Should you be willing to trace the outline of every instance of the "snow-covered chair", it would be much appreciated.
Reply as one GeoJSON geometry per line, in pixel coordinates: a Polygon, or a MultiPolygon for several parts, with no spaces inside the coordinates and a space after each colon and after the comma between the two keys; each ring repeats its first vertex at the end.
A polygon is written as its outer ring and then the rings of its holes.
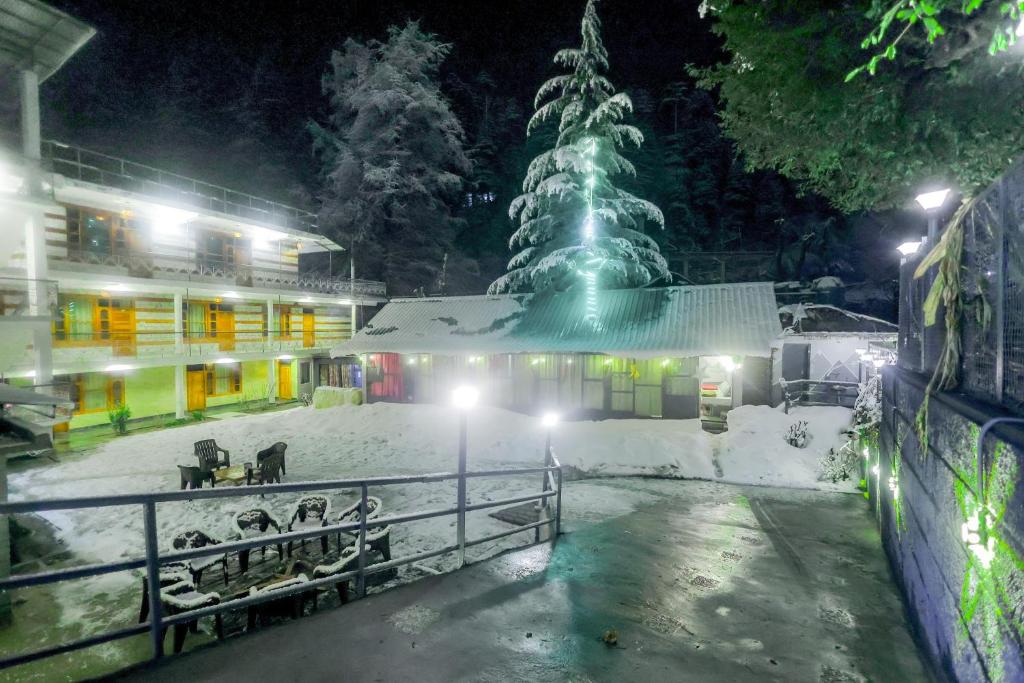
{"type": "MultiPolygon", "coordinates": [[[[320,495],[305,496],[297,502],[288,527],[288,531],[304,531],[322,527],[327,525],[331,507],[329,499],[320,495]]],[[[328,551],[328,536],[324,535],[320,538],[322,552],[325,556],[328,551]]],[[[288,556],[292,553],[293,541],[288,542],[288,556]]],[[[304,547],[305,539],[300,541],[300,546],[304,547]]]]}
{"type": "MultiPolygon", "coordinates": [[[[218,604],[221,600],[220,595],[214,592],[206,593],[199,593],[192,585],[184,586],[180,585],[161,590],[161,603],[164,614],[170,616],[218,604]]],[[[187,633],[190,631],[194,633],[198,631],[198,618],[190,621],[174,624],[173,649],[174,653],[180,653],[187,633]]],[[[222,614],[214,614],[215,633],[219,641],[223,639],[223,627],[222,614]]],[[[167,627],[163,627],[161,635],[161,644],[165,638],[167,627]]]]}
{"type": "MultiPolygon", "coordinates": [[[[350,546],[343,549],[339,558],[335,561],[331,563],[318,565],[313,569],[313,576],[314,580],[328,577],[340,574],[351,570],[358,563],[358,549],[354,546],[350,546]]],[[[340,580],[335,586],[342,604],[348,603],[348,591],[349,579],[340,580]]]]}
{"type": "MultiPolygon", "coordinates": [[[[360,511],[361,501],[357,501],[343,509],[339,514],[337,518],[337,524],[357,522],[360,521],[360,511]]],[[[368,496],[367,501],[367,522],[379,516],[382,511],[382,502],[380,498],[372,496],[368,496]]],[[[349,530],[351,531],[339,532],[337,538],[339,550],[349,543],[343,543],[343,533],[349,536],[358,535],[358,530],[349,530]]]]}
{"type": "MultiPolygon", "coordinates": [[[[281,533],[281,524],[276,518],[264,509],[255,508],[242,511],[234,516],[233,523],[238,539],[243,540],[249,540],[281,533]]],[[[241,572],[247,572],[250,549],[239,551],[239,563],[241,572]]],[[[280,558],[284,558],[283,546],[279,542],[275,544],[280,558]]],[[[261,546],[261,556],[265,558],[266,546],[261,546]]]]}
{"type": "MultiPolygon", "coordinates": [[[[221,541],[214,539],[202,531],[195,529],[187,529],[176,534],[172,541],[173,549],[180,550],[202,548],[207,546],[220,544],[221,541]]],[[[224,584],[228,585],[227,554],[218,555],[214,554],[204,556],[189,560],[187,564],[192,575],[193,581],[196,586],[200,584],[203,571],[208,567],[219,564],[222,566],[224,584]]]]}
{"type": "Polygon", "coordinates": [[[286,464],[285,453],[288,445],[284,442],[277,442],[268,448],[260,451],[257,454],[257,465],[259,465],[266,459],[274,455],[280,455],[281,463],[281,472],[286,475],[286,464]]]}
{"type": "MultiPolygon", "coordinates": [[[[194,586],[192,574],[188,566],[184,563],[170,563],[159,567],[159,584],[161,591],[186,587],[190,588],[194,586]]],[[[142,579],[142,598],[139,617],[139,623],[145,622],[149,615],[150,607],[147,575],[143,572],[142,579]]]]}
{"type": "MultiPolygon", "coordinates": [[[[298,618],[304,612],[306,599],[310,597],[316,602],[316,591],[303,591],[282,597],[278,600],[268,599],[267,601],[248,606],[247,625],[250,630],[256,626],[257,619],[262,622],[278,607],[285,606],[291,618],[298,618]]],[[[249,597],[263,596],[269,598],[271,594],[282,589],[290,588],[310,581],[303,572],[294,577],[264,586],[252,586],[249,590],[249,597]]]]}

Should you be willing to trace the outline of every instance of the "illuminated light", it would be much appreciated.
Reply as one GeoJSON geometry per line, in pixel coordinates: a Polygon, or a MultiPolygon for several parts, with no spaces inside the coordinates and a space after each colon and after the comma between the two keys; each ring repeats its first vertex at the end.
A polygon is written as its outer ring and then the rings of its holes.
{"type": "Polygon", "coordinates": [[[283,354],[278,356],[277,355],[277,360],[283,360],[288,361],[293,360],[294,356],[293,356],[289,354],[283,354]]]}
{"type": "Polygon", "coordinates": [[[740,367],[733,360],[731,356],[722,355],[716,358],[718,362],[727,372],[731,372],[740,367]]]}
{"type": "Polygon", "coordinates": [[[238,299],[241,297],[240,296],[237,292],[233,291],[228,291],[223,294],[224,298],[238,299]]]}
{"type": "Polygon", "coordinates": [[[868,448],[864,448],[863,451],[863,456],[866,460],[870,458],[870,452],[868,448]]]}
{"type": "Polygon", "coordinates": [[[609,358],[610,359],[606,359],[603,364],[606,365],[612,365],[613,363],[613,359],[609,358]]]}
{"type": "Polygon", "coordinates": [[[874,476],[879,476],[880,472],[880,468],[878,464],[875,464],[871,469],[872,474],[876,475],[874,476]]]}
{"type": "Polygon", "coordinates": [[[0,192],[16,193],[20,191],[24,183],[23,178],[15,175],[3,166],[0,166],[0,192]]]}
{"type": "Polygon", "coordinates": [[[898,482],[896,477],[889,477],[888,484],[890,490],[895,496],[898,490],[898,482]]]}
{"type": "Polygon", "coordinates": [[[910,241],[900,244],[896,249],[904,256],[909,256],[914,254],[921,248],[921,241],[910,241]]]}
{"type": "Polygon", "coordinates": [[[214,361],[214,363],[219,364],[233,364],[238,362],[235,358],[225,357],[223,358],[219,358],[214,361]]]}
{"type": "Polygon", "coordinates": [[[242,237],[242,233],[237,231],[233,233],[233,237],[237,239],[242,237]]]}
{"type": "Polygon", "coordinates": [[[312,298],[307,296],[302,298],[303,299],[299,299],[299,303],[312,303],[312,298]]]}
{"type": "Polygon", "coordinates": [[[968,545],[968,549],[976,556],[983,567],[987,569],[990,565],[995,555],[995,538],[988,533],[988,529],[995,523],[991,515],[985,515],[985,528],[982,527],[977,513],[971,515],[961,527],[962,540],[968,545]]]}
{"type": "Polygon", "coordinates": [[[588,176],[587,180],[586,181],[586,185],[590,188],[594,188],[596,184],[596,178],[593,176],[588,176]]]}
{"type": "Polygon", "coordinates": [[[885,359],[878,358],[873,360],[873,364],[876,368],[880,368],[887,364],[886,363],[885,359]]]}
{"type": "Polygon", "coordinates": [[[560,420],[559,414],[552,412],[547,412],[542,417],[542,425],[548,428],[551,428],[558,424],[560,420]]]}
{"type": "Polygon", "coordinates": [[[661,366],[663,367],[667,367],[669,365],[670,361],[669,359],[666,359],[661,362],[661,366]]]}
{"type": "Polygon", "coordinates": [[[342,299],[336,302],[340,305],[344,305],[349,306],[347,305],[352,305],[352,302],[350,300],[342,299]]]}
{"type": "Polygon", "coordinates": [[[867,351],[865,348],[856,348],[854,352],[860,356],[866,355],[867,351]]]}
{"type": "Polygon", "coordinates": [[[130,219],[134,216],[133,212],[129,209],[123,209],[120,213],[121,218],[126,219],[130,219]]]}
{"type": "Polygon", "coordinates": [[[573,360],[574,359],[570,358],[568,359],[567,360],[567,364],[571,365],[573,364],[573,360]]]}
{"type": "Polygon", "coordinates": [[[112,364],[105,367],[105,372],[122,372],[134,369],[133,366],[125,364],[112,364]]]}
{"type": "Polygon", "coordinates": [[[410,365],[415,365],[417,361],[415,357],[411,357],[407,359],[407,364],[410,365]]]}
{"type": "Polygon", "coordinates": [[[464,385],[456,388],[452,394],[452,401],[454,406],[461,410],[468,410],[473,408],[477,403],[479,399],[479,391],[476,387],[464,385]]]}
{"type": "Polygon", "coordinates": [[[114,283],[107,286],[108,290],[125,292],[126,291],[130,291],[131,288],[127,285],[123,283],[114,283]]]}
{"type": "Polygon", "coordinates": [[[1024,17],[1018,24],[1015,30],[1015,36],[1020,37],[1024,37],[1024,17]]]}
{"type": "Polygon", "coordinates": [[[539,358],[535,358],[531,360],[531,365],[538,365],[541,361],[541,359],[539,358]]]}
{"type": "Polygon", "coordinates": [[[924,209],[928,211],[940,208],[945,201],[950,191],[949,187],[940,190],[919,194],[915,199],[918,204],[924,209]]]}
{"type": "Polygon", "coordinates": [[[148,212],[155,228],[158,232],[169,233],[174,233],[179,231],[179,226],[195,218],[198,214],[193,212],[172,207],[156,205],[149,208],[148,212]]]}

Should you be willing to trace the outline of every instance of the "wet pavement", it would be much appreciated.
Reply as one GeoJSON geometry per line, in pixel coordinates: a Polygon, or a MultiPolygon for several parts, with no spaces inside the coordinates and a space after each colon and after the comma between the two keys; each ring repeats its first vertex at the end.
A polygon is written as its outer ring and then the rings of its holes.
{"type": "MultiPolygon", "coordinates": [[[[913,642],[868,505],[853,495],[672,481],[673,493],[630,514],[594,524],[578,524],[561,538],[553,551],[546,545],[512,552],[451,574],[428,578],[348,605],[277,625],[178,657],[128,675],[138,680],[449,681],[926,681],[931,680],[913,642]],[[615,645],[605,643],[605,634],[618,636],[615,645]]],[[[608,483],[608,496],[615,496],[616,484],[608,483]]]]}

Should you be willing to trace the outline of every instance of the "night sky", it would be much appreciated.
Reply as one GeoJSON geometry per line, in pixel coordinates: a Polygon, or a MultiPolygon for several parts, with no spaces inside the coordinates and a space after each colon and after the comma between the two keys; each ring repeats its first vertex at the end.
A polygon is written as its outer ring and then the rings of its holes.
{"type": "MultiPolygon", "coordinates": [[[[175,69],[188,69],[197,88],[217,91],[197,109],[207,116],[197,125],[216,130],[220,113],[239,97],[232,89],[239,79],[221,84],[227,63],[241,72],[259,66],[274,85],[260,108],[289,154],[303,141],[305,123],[325,111],[319,84],[331,51],[348,39],[384,38],[387,27],[414,19],[454,47],[445,70],[467,80],[485,70],[505,92],[529,103],[542,80],[556,72],[550,60],[556,50],[577,43],[583,1],[520,0],[509,2],[478,1],[312,0],[291,3],[229,0],[215,3],[191,1],[57,0],[54,4],[98,28],[98,35],[44,87],[45,132],[85,145],[117,148],[110,151],[136,157],[146,141],[127,141],[122,131],[149,127],[146,139],[158,139],[167,132],[159,111],[175,69]]],[[[716,40],[697,13],[698,0],[605,0],[600,7],[611,61],[611,79],[623,90],[645,88],[657,94],[666,83],[684,78],[686,63],[706,64],[715,57],[716,40]]]]}

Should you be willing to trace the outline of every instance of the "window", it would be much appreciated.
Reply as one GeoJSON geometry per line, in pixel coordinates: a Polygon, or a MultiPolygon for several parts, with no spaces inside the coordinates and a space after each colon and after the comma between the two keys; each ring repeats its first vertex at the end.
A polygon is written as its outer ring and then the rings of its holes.
{"type": "Polygon", "coordinates": [[[66,216],[69,247],[78,252],[101,256],[105,256],[128,253],[137,227],[135,221],[131,220],[129,213],[120,215],[108,212],[76,207],[68,207],[66,216]]]}
{"type": "Polygon", "coordinates": [[[100,373],[86,373],[72,376],[71,380],[75,393],[75,414],[81,414],[99,412],[113,409],[122,406],[125,400],[125,391],[124,378],[100,373]]]}
{"type": "Polygon", "coordinates": [[[66,295],[61,294],[58,301],[58,312],[55,318],[53,328],[54,339],[60,341],[90,341],[93,337],[93,329],[94,299],[88,296],[66,295]]]}
{"type": "Polygon", "coordinates": [[[187,301],[184,306],[185,337],[200,339],[207,336],[207,306],[206,302],[187,301]]]}
{"type": "Polygon", "coordinates": [[[292,318],[291,307],[286,305],[274,305],[275,326],[276,334],[278,339],[287,339],[292,337],[292,318]]]}
{"type": "Polygon", "coordinates": [[[311,362],[300,362],[300,384],[306,384],[310,382],[311,378],[311,362]]]}
{"type": "Polygon", "coordinates": [[[206,391],[208,396],[214,396],[234,394],[241,392],[241,368],[239,363],[232,364],[216,364],[206,366],[206,391]]]}

